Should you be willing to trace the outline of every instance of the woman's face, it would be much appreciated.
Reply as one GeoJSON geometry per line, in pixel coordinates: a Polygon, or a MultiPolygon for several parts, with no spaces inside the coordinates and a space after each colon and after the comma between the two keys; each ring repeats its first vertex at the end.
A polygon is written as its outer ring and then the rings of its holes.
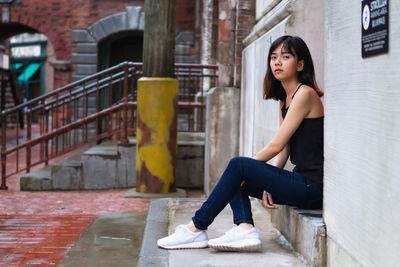
{"type": "Polygon", "coordinates": [[[280,81],[284,81],[292,79],[297,79],[297,75],[298,71],[301,71],[303,67],[303,63],[298,61],[297,56],[294,56],[290,53],[284,48],[283,44],[280,44],[271,54],[270,63],[270,67],[273,74],[276,79],[280,81]]]}

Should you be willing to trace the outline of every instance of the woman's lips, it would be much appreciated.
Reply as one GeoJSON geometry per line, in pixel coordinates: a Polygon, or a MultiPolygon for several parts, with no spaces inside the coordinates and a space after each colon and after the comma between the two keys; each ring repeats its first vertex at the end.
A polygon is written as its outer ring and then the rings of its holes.
{"type": "Polygon", "coordinates": [[[284,70],[278,69],[277,68],[274,72],[279,74],[280,73],[284,70]]]}

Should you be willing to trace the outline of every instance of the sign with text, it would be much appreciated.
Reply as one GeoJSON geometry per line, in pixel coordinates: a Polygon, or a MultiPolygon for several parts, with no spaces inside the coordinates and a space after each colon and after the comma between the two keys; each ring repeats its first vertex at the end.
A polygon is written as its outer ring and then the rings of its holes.
{"type": "Polygon", "coordinates": [[[382,54],[388,52],[389,43],[389,0],[361,0],[362,6],[362,17],[361,15],[362,20],[361,24],[362,30],[362,58],[382,54]]]}

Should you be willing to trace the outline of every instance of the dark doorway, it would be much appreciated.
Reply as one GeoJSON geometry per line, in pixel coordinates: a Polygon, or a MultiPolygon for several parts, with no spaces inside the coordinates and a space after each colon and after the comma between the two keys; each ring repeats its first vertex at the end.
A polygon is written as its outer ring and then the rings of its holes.
{"type": "MultiPolygon", "coordinates": [[[[138,62],[142,62],[143,40],[143,31],[125,31],[110,36],[102,40],[98,45],[98,70],[100,71],[116,65],[125,61],[138,62]]],[[[112,91],[111,95],[108,88],[100,92],[99,109],[102,110],[108,107],[110,102],[113,103],[117,103],[123,98],[123,90],[119,83],[112,86],[112,91]]],[[[100,119],[98,129],[102,129],[102,122],[100,119]]]]}
{"type": "Polygon", "coordinates": [[[140,62],[142,61],[143,41],[143,32],[139,31],[128,31],[115,34],[105,39],[99,43],[99,61],[99,71],[116,65],[120,63],[125,61],[140,62]]]}

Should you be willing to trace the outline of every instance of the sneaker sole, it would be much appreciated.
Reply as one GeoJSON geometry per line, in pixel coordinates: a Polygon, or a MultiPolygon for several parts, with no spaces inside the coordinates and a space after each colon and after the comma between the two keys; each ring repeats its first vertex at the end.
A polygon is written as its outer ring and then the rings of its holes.
{"type": "Polygon", "coordinates": [[[158,244],[159,247],[165,249],[192,249],[203,248],[207,248],[208,246],[208,242],[207,240],[205,241],[196,242],[184,244],[173,246],[168,246],[160,245],[158,244]]]}
{"type": "Polygon", "coordinates": [[[231,251],[238,252],[242,251],[247,252],[257,251],[261,249],[262,245],[261,241],[256,239],[254,240],[243,240],[239,242],[234,242],[222,244],[210,244],[209,242],[208,246],[214,249],[222,251],[231,251]],[[245,244],[242,243],[247,243],[245,244]]]}

